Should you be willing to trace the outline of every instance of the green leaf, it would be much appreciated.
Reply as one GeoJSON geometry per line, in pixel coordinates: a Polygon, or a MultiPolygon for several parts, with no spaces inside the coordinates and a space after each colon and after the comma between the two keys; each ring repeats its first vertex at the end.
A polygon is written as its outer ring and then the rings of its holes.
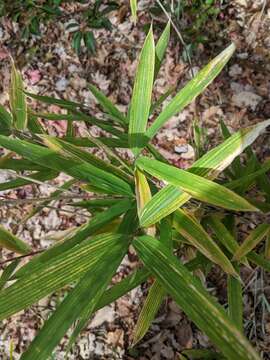
{"type": "MultiPolygon", "coordinates": [[[[133,185],[131,178],[122,170],[120,168],[110,164],[102,160],[96,156],[73,145],[62,140],[58,138],[45,135],[41,136],[41,137],[46,145],[53,150],[54,150],[66,157],[71,157],[79,161],[83,160],[101,170],[105,171],[110,174],[114,175],[133,185]]],[[[95,141],[94,137],[92,141],[95,141]]]]}
{"type": "MultiPolygon", "coordinates": [[[[21,357],[22,360],[46,360],[61,339],[76,319],[86,312],[89,319],[98,302],[109,283],[112,277],[120,263],[128,247],[128,242],[122,238],[121,244],[118,238],[118,246],[107,250],[99,261],[94,263],[83,277],[70,292],[49,319],[45,323],[43,327],[35,338],[26,352],[21,357]]],[[[78,335],[77,331],[74,336],[78,335]]]]}
{"type": "Polygon", "coordinates": [[[12,274],[18,265],[20,260],[21,259],[15,259],[7,266],[6,266],[1,275],[0,280],[0,292],[6,284],[10,278],[12,274]]]}
{"type": "Polygon", "coordinates": [[[137,18],[137,0],[130,0],[130,5],[132,18],[135,24],[136,24],[137,18]]]}
{"type": "Polygon", "coordinates": [[[155,48],[152,27],[151,27],[147,36],[139,58],[139,62],[136,73],[129,113],[129,142],[133,152],[137,156],[142,148],[145,146],[145,133],[151,105],[152,89],[153,85],[155,62],[155,48]]]}
{"type": "Polygon", "coordinates": [[[252,250],[266,237],[270,230],[270,225],[268,224],[261,224],[255,228],[248,236],[243,242],[239,248],[235,253],[233,259],[235,261],[239,261],[242,257],[246,255],[252,250]]]}
{"type": "MultiPolygon", "coordinates": [[[[136,169],[134,174],[135,176],[135,188],[137,204],[137,212],[140,217],[140,213],[143,207],[150,201],[151,197],[152,197],[151,192],[149,185],[145,176],[140,170],[136,169]]],[[[146,229],[146,233],[149,235],[155,236],[156,231],[155,226],[153,226],[146,229]]]]}
{"type": "Polygon", "coordinates": [[[166,292],[163,287],[156,279],[151,286],[146,299],[144,303],[135,327],[133,338],[132,346],[135,346],[144,336],[147,332],[159,309],[166,295],[166,292]]]}
{"type": "Polygon", "coordinates": [[[229,360],[260,360],[259,356],[246,339],[230,320],[222,307],[208,293],[197,278],[192,275],[181,263],[177,257],[173,256],[168,248],[152,237],[144,236],[136,239],[133,243],[138,254],[147,267],[162,284],[167,291],[186,314],[210,339],[229,360]]]}
{"type": "Polygon", "coordinates": [[[126,277],[118,283],[109,288],[102,296],[97,305],[95,309],[95,311],[96,311],[113,302],[130,291],[138,286],[142,283],[146,281],[149,276],[151,275],[149,271],[144,267],[145,268],[137,269],[131,274],[126,277]]]}
{"type": "MultiPolygon", "coordinates": [[[[239,331],[243,332],[243,305],[242,288],[241,281],[230,275],[229,274],[227,281],[228,304],[228,312],[229,316],[239,331]]],[[[239,266],[237,266],[238,268],[238,272],[239,270],[239,266]]]]}
{"type": "Polygon", "coordinates": [[[84,33],[84,41],[85,45],[88,50],[89,51],[93,54],[95,54],[96,48],[96,43],[94,35],[92,31],[86,31],[88,32],[84,33]]]}
{"type": "Polygon", "coordinates": [[[232,55],[235,49],[235,45],[231,44],[207,65],[185,86],[171,101],[167,106],[156,119],[146,132],[146,137],[151,140],[153,137],[164,124],[165,122],[177,113],[179,113],[182,109],[193,101],[214,79],[220,72],[226,64],[232,55]]]}
{"type": "MultiPolygon", "coordinates": [[[[30,113],[34,116],[39,117],[46,120],[53,121],[60,121],[62,120],[70,122],[77,121],[83,121],[88,124],[95,125],[106,131],[112,134],[124,140],[122,141],[127,141],[127,135],[114,126],[110,125],[105,121],[85,114],[79,111],[72,109],[69,110],[73,113],[71,114],[65,114],[43,113],[30,113]]],[[[68,105],[63,108],[69,109],[68,105]]],[[[78,142],[81,139],[77,139],[78,142]]],[[[62,105],[57,105],[60,106],[62,105]]]]}
{"type": "Polygon", "coordinates": [[[21,178],[2,183],[0,183],[0,191],[2,191],[10,189],[14,189],[20,187],[22,187],[26,185],[34,183],[33,179],[34,180],[38,180],[36,181],[42,182],[56,178],[59,174],[57,172],[50,170],[45,171],[47,172],[41,171],[37,173],[33,174],[32,174],[28,177],[21,178]]]}
{"type": "Polygon", "coordinates": [[[112,174],[106,172],[88,163],[83,160],[79,160],[77,157],[69,156],[66,154],[62,155],[60,151],[56,151],[22,140],[13,139],[0,135],[0,144],[4,147],[19,154],[20,155],[33,162],[57,171],[61,171],[79,180],[91,183],[96,184],[107,193],[114,193],[132,196],[132,191],[130,187],[126,182],[112,174]]]}
{"type": "Polygon", "coordinates": [[[19,71],[15,67],[13,60],[12,63],[11,81],[10,90],[10,104],[11,110],[13,117],[13,125],[15,129],[21,130],[25,130],[27,126],[27,109],[26,98],[23,89],[23,82],[22,77],[19,71]]]}
{"type": "Polygon", "coordinates": [[[187,358],[189,360],[197,360],[195,359],[202,360],[225,360],[225,356],[224,358],[220,353],[215,352],[211,350],[203,349],[189,349],[181,352],[181,354],[185,355],[185,357],[183,360],[187,358]]]}
{"type": "Polygon", "coordinates": [[[40,171],[44,170],[44,167],[41,166],[30,161],[23,159],[12,159],[8,157],[5,158],[1,157],[0,160],[0,169],[7,169],[17,171],[23,171],[27,170],[34,171],[40,171]]]}
{"type": "Polygon", "coordinates": [[[192,173],[163,163],[159,161],[145,157],[141,157],[136,161],[136,165],[141,169],[158,178],[166,181],[171,184],[180,188],[191,196],[201,201],[225,208],[237,211],[257,211],[257,209],[246,200],[230,190],[214,182],[192,173]]]}
{"type": "Polygon", "coordinates": [[[170,22],[168,22],[157,43],[155,53],[155,65],[154,78],[156,78],[159,71],[168,46],[169,41],[170,37],[170,22]]]}
{"type": "Polygon", "coordinates": [[[119,247],[119,241],[123,248],[123,240],[121,236],[116,234],[105,234],[99,236],[93,237],[55,257],[44,263],[39,262],[34,270],[21,277],[14,283],[0,292],[0,319],[2,320],[26,308],[46,296],[68,284],[69,284],[83,276],[93,265],[100,261],[106,252],[119,247]]]}
{"type": "Polygon", "coordinates": [[[211,228],[215,233],[219,242],[232,254],[233,254],[238,250],[239,246],[237,241],[231,233],[221,221],[218,217],[218,216],[213,215],[205,218],[204,221],[205,224],[211,227],[211,228]]]}
{"type": "Polygon", "coordinates": [[[8,135],[9,135],[13,120],[11,115],[0,103],[0,126],[1,134],[8,135]]]}
{"type": "MultiPolygon", "coordinates": [[[[128,148],[128,142],[124,139],[111,138],[103,137],[97,137],[96,140],[100,142],[106,146],[114,148],[128,148]]],[[[62,139],[65,141],[71,143],[77,146],[84,147],[97,147],[97,145],[88,137],[79,137],[81,138],[67,136],[62,139]]]]}
{"type": "MultiPolygon", "coordinates": [[[[144,303],[135,327],[132,346],[133,346],[141,340],[147,332],[157,313],[161,305],[165,299],[167,294],[164,288],[157,279],[151,286],[148,293],[147,297],[144,303]]],[[[160,241],[168,246],[172,250],[172,231],[171,224],[170,220],[166,218],[161,221],[160,226],[160,241]]]]}
{"type": "Polygon", "coordinates": [[[72,236],[64,241],[63,243],[57,244],[50,248],[45,252],[34,258],[21,268],[15,273],[15,277],[20,277],[32,272],[41,264],[44,264],[49,261],[53,258],[61,254],[75,246],[81,243],[87,238],[92,235],[101,228],[127,211],[134,205],[130,200],[123,199],[125,200],[119,200],[117,204],[116,204],[92,218],[88,223],[78,228],[78,231],[72,236]]]}
{"type": "Polygon", "coordinates": [[[247,256],[248,260],[255,264],[255,265],[260,267],[264,269],[265,271],[270,272],[270,261],[262,256],[255,253],[256,252],[251,251],[247,256]]]}
{"type": "Polygon", "coordinates": [[[79,56],[81,49],[81,45],[82,35],[84,35],[80,32],[82,31],[78,31],[74,33],[72,39],[72,47],[75,51],[79,56]]]}
{"type": "MultiPolygon", "coordinates": [[[[158,109],[161,104],[170,96],[175,89],[175,87],[171,87],[163,94],[158,98],[158,100],[153,103],[152,103],[149,114],[152,115],[156,109],[158,109]]],[[[149,143],[148,146],[150,145],[149,143]]]]}
{"type": "Polygon", "coordinates": [[[2,226],[0,224],[0,248],[3,247],[9,250],[16,252],[16,253],[25,254],[29,253],[32,250],[30,246],[20,239],[7,230],[2,226]]]}
{"type": "Polygon", "coordinates": [[[227,273],[237,277],[238,276],[234,268],[229,260],[219,247],[196,220],[191,216],[187,214],[184,210],[179,209],[174,212],[173,224],[177,231],[189,241],[191,245],[197,248],[199,251],[213,262],[217,264],[227,273]]]}
{"type": "Polygon", "coordinates": [[[67,100],[59,99],[53,97],[47,96],[38,95],[24,91],[25,94],[29,97],[39,101],[47,104],[51,104],[59,106],[66,109],[72,110],[76,110],[81,108],[84,107],[83,104],[78,103],[67,100]]]}
{"type": "MultiPolygon", "coordinates": [[[[210,151],[194,163],[188,171],[200,176],[206,177],[211,180],[216,178],[237,156],[256,140],[256,139],[270,124],[270,120],[267,120],[256,125],[240,130],[221,144],[210,151]]],[[[164,217],[168,215],[178,208],[190,199],[189,195],[183,192],[178,188],[172,185],[168,185],[156,194],[152,198],[142,211],[140,221],[141,225],[146,227],[157,222],[164,217]]]]}
{"type": "Polygon", "coordinates": [[[92,84],[89,84],[89,88],[92,93],[95,97],[104,110],[106,112],[111,115],[121,124],[127,124],[127,120],[126,118],[111,101],[108,97],[107,97],[92,84]]]}
{"type": "Polygon", "coordinates": [[[270,160],[266,160],[260,167],[260,169],[247,175],[241,177],[235,180],[233,180],[223,185],[230,189],[243,188],[249,187],[254,181],[255,180],[262,175],[263,175],[270,170],[270,160]]]}

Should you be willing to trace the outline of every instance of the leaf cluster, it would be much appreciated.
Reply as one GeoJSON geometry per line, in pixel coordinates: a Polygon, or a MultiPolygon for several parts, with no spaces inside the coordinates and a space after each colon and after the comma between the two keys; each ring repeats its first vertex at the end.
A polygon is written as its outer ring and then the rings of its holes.
{"type": "MultiPolygon", "coordinates": [[[[12,170],[19,178],[0,184],[0,190],[12,189],[29,184],[39,184],[55,178],[62,172],[72,177],[48,198],[35,200],[37,204],[23,221],[27,220],[57,199],[70,198],[70,205],[76,209],[86,208],[92,217],[82,226],[71,229],[62,240],[18,267],[19,258],[5,268],[0,281],[0,319],[5,319],[37,302],[42,298],[69,286],[65,297],[43,326],[21,359],[47,359],[69,329],[74,328],[66,351],[69,352],[80,332],[87,324],[95,311],[114,301],[149,278],[153,280],[134,331],[133,346],[144,337],[165,297],[170,295],[192,321],[208,336],[217,349],[216,358],[227,358],[233,360],[255,360],[260,358],[243,333],[243,285],[240,271],[241,267],[260,267],[266,271],[270,271],[269,224],[262,222],[241,241],[236,226],[238,221],[253,212],[268,213],[270,208],[269,159],[261,164],[251,146],[256,139],[270,124],[270,119],[231,134],[225,124],[221,122],[222,143],[206,152],[203,144],[204,134],[198,124],[194,124],[194,144],[198,157],[190,168],[183,170],[171,165],[158,151],[151,141],[166,122],[190,103],[216,78],[233,54],[235,46],[231,44],[198,72],[196,76],[174,95],[171,89],[153,103],[152,92],[169,41],[170,25],[168,23],[156,44],[151,27],[140,54],[128,113],[123,113],[92,83],[89,88],[100,106],[102,117],[96,118],[85,105],[67,100],[32,94],[24,91],[21,75],[13,64],[10,93],[10,110],[0,106],[0,145],[8,151],[0,160],[0,168],[12,170]],[[224,272],[228,282],[228,306],[226,310],[207,290],[207,274],[217,266],[224,272]],[[109,285],[131,244],[135,249],[141,265],[118,283],[109,285]],[[27,98],[62,107],[62,114],[46,113],[35,113],[28,104],[27,98]],[[45,131],[44,122],[67,120],[67,132],[63,138],[53,137],[45,131]],[[84,137],[77,137],[74,125],[76,121],[84,123],[86,129],[95,124],[106,136],[94,137],[86,130],[84,137]],[[86,195],[86,199],[77,202],[72,191],[74,184],[86,195]],[[121,155],[119,148],[132,150],[133,157],[128,160],[121,155]],[[92,148],[101,149],[106,156],[103,160],[90,152],[92,148]],[[159,111],[161,103],[171,94],[171,100],[159,111]],[[23,175],[26,169],[29,175],[23,175]]],[[[31,250],[20,238],[0,228],[0,246],[24,255],[31,255],[31,250]]]]}

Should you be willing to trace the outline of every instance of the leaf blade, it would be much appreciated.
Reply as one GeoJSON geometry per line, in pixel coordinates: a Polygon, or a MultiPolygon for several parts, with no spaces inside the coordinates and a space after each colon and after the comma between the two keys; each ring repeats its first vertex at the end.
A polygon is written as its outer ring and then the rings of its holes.
{"type": "Polygon", "coordinates": [[[129,142],[133,152],[137,156],[142,148],[145,146],[145,133],[147,125],[147,122],[151,105],[151,101],[155,63],[155,48],[152,27],[151,27],[145,40],[144,45],[139,58],[139,62],[136,73],[129,113],[129,142]]]}
{"type": "Polygon", "coordinates": [[[226,64],[232,55],[235,50],[235,45],[231,44],[222,52],[200,71],[188,84],[176,95],[162,112],[157,118],[147,131],[146,135],[150,140],[164,124],[167,120],[180,111],[200,94],[213,80],[220,72],[226,64]]]}
{"type": "Polygon", "coordinates": [[[259,360],[259,356],[244,337],[237,329],[227,316],[224,310],[207,292],[196,278],[189,273],[176,257],[172,255],[166,247],[158,241],[148,236],[144,236],[136,239],[133,243],[140,257],[149,269],[158,279],[172,296],[177,303],[199,328],[203,330],[220,350],[229,358],[233,360],[259,360]]]}
{"type": "MultiPolygon", "coordinates": [[[[189,171],[209,179],[215,179],[226,167],[230,165],[232,161],[254,141],[270,124],[270,120],[267,120],[256,125],[241,130],[234,134],[223,143],[212,149],[193,164],[189,171]]],[[[152,198],[142,211],[140,220],[141,226],[150,226],[171,213],[190,199],[190,196],[174,186],[170,185],[167,185],[152,198]]]]}
{"type": "Polygon", "coordinates": [[[140,157],[136,162],[137,166],[141,169],[160,179],[165,180],[172,185],[180,188],[191,196],[201,201],[225,208],[238,211],[256,211],[257,209],[246,200],[237,194],[222,186],[212,181],[208,180],[193,173],[165,164],[162,162],[145,157],[140,157]]]}

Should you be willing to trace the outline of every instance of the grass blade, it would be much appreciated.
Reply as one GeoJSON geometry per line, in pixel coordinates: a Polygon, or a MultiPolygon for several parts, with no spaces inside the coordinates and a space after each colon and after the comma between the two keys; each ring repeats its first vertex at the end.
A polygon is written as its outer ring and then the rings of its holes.
{"type": "Polygon", "coordinates": [[[132,191],[129,184],[113,175],[102,170],[82,160],[70,156],[62,155],[59,151],[55,151],[39,145],[33,144],[27,141],[8,138],[4,136],[0,135],[0,144],[4,147],[12,151],[16,152],[20,155],[33,162],[43,166],[57,171],[61,171],[79,180],[98,184],[99,188],[108,193],[114,193],[132,196],[132,191]]]}
{"type": "Polygon", "coordinates": [[[11,110],[13,117],[13,127],[18,130],[25,130],[27,126],[27,109],[26,98],[23,89],[23,82],[22,77],[19,71],[15,67],[13,60],[12,62],[11,82],[10,89],[10,104],[11,110]]]}
{"type": "Polygon", "coordinates": [[[5,107],[0,104],[0,124],[1,134],[5,135],[9,135],[10,133],[10,128],[11,130],[13,120],[11,115],[5,108],[5,107]]]}
{"type": "Polygon", "coordinates": [[[168,22],[157,43],[155,53],[155,61],[154,80],[157,76],[159,71],[167,49],[170,37],[170,22],[168,22]]]}
{"type": "Polygon", "coordinates": [[[130,4],[132,19],[136,25],[137,19],[137,0],[130,0],[130,4]]]}
{"type": "Polygon", "coordinates": [[[93,237],[63,253],[51,259],[44,263],[39,262],[33,271],[27,273],[19,279],[13,284],[1,291],[0,300],[0,319],[2,320],[26,308],[51,293],[76,280],[85,274],[91,266],[99,261],[105,252],[111,249],[112,251],[118,242],[122,244],[120,235],[110,234],[105,234],[99,236],[93,237]]]}
{"type": "Polygon", "coordinates": [[[127,125],[127,120],[126,118],[117,108],[111,101],[108,97],[107,97],[92,84],[89,84],[89,88],[90,90],[97,100],[102,107],[104,111],[113,116],[115,120],[116,120],[121,124],[127,125]]]}
{"type": "Polygon", "coordinates": [[[203,331],[221,351],[225,356],[231,360],[260,360],[259,356],[246,339],[230,320],[224,310],[208,293],[197,278],[193,276],[165,246],[155,239],[147,236],[144,236],[136,239],[133,243],[141,259],[157,279],[161,282],[164,287],[190,319],[203,331]]]}
{"type": "MultiPolygon", "coordinates": [[[[229,166],[234,159],[250,145],[254,142],[259,135],[270,125],[270,120],[267,120],[256,125],[243,129],[242,129],[233,135],[220,145],[214,148],[193,164],[189,171],[197,175],[205,177],[211,180],[215,179],[225,168],[229,166]]],[[[168,185],[156,194],[152,198],[142,211],[140,221],[141,225],[146,227],[155,223],[164,217],[168,215],[178,208],[190,199],[189,195],[183,192],[178,188],[172,185],[168,185]]]]}
{"type": "Polygon", "coordinates": [[[134,204],[129,200],[123,199],[125,200],[120,200],[117,204],[100,213],[94,217],[86,224],[79,228],[77,232],[71,237],[65,240],[63,243],[57,244],[50,248],[45,252],[38,256],[34,258],[28,263],[21,268],[15,273],[15,277],[20,277],[33,272],[40,264],[44,264],[54,258],[75,246],[81,243],[90,236],[91,236],[97,231],[105,225],[109,223],[130,209],[134,204]]]}
{"type": "Polygon", "coordinates": [[[32,180],[42,181],[42,182],[54,179],[58,176],[58,172],[51,170],[47,170],[46,172],[42,171],[39,172],[31,175],[32,176],[12,180],[7,182],[1,183],[0,184],[0,191],[1,191],[18,188],[18,187],[22,187],[26,185],[31,184],[35,181],[32,180]]]}
{"type": "Polygon", "coordinates": [[[20,260],[21,259],[15,259],[7,266],[6,267],[3,271],[0,278],[0,291],[2,290],[10,278],[12,274],[18,265],[20,260]]]}
{"type": "Polygon", "coordinates": [[[170,102],[157,118],[147,131],[145,136],[149,139],[152,139],[153,137],[164,124],[165,122],[177,113],[179,113],[182,109],[193,101],[214,79],[220,72],[226,64],[231,57],[235,49],[235,45],[231,44],[199,72],[170,102]]]}
{"type": "Polygon", "coordinates": [[[133,338],[132,347],[140,341],[144,336],[147,332],[159,309],[166,295],[166,291],[163,287],[159,282],[160,281],[155,280],[151,287],[149,291],[146,299],[144,303],[135,327],[133,338]]]}
{"type": "MultiPolygon", "coordinates": [[[[61,339],[65,334],[75,320],[80,317],[82,312],[84,313],[87,308],[87,313],[88,319],[93,312],[97,303],[108,285],[112,277],[120,263],[127,249],[127,240],[122,238],[121,243],[118,238],[118,247],[114,246],[114,249],[108,249],[103,255],[102,259],[92,265],[87,272],[77,284],[70,292],[49,319],[45,323],[43,327],[35,338],[26,352],[21,357],[22,360],[34,360],[38,358],[40,360],[46,360],[61,339]]],[[[77,337],[79,329],[75,329],[74,337],[77,337]]]]}
{"type": "Polygon", "coordinates": [[[21,254],[26,254],[31,252],[32,250],[30,246],[20,239],[7,230],[2,226],[0,224],[0,247],[3,247],[14,252],[21,254]]]}
{"type": "Polygon", "coordinates": [[[214,182],[187,171],[182,170],[155,160],[145,157],[141,157],[136,161],[136,165],[141,169],[160,179],[165,180],[170,184],[180,188],[191,196],[201,201],[209,203],[213,205],[237,211],[257,211],[257,209],[246,200],[230,190],[214,182]]]}
{"type": "MultiPolygon", "coordinates": [[[[242,288],[241,281],[230,275],[229,274],[227,281],[228,303],[228,312],[229,316],[239,331],[243,333],[243,305],[242,288]]],[[[239,272],[239,266],[237,266],[238,270],[239,272]]]]}
{"type": "Polygon", "coordinates": [[[235,253],[233,259],[234,261],[238,261],[241,259],[257,246],[262,240],[266,237],[270,230],[270,225],[268,224],[261,224],[255,228],[248,236],[244,241],[237,251],[235,253]]]}
{"type": "Polygon", "coordinates": [[[137,156],[146,143],[145,138],[145,133],[151,105],[152,89],[153,85],[155,62],[155,47],[152,29],[151,27],[147,36],[142,50],[139,59],[132,95],[129,114],[129,143],[135,156],[137,156]]]}
{"type": "Polygon", "coordinates": [[[199,251],[213,262],[217,264],[227,273],[237,277],[238,276],[234,268],[229,260],[219,247],[196,220],[184,211],[179,208],[174,214],[173,224],[177,231],[189,241],[191,245],[197,248],[199,251]]]}

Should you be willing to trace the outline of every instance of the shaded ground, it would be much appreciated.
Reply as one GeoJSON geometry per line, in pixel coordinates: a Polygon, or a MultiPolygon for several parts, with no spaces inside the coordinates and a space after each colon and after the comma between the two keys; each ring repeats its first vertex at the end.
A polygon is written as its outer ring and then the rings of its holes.
{"type": "MultiPolygon", "coordinates": [[[[237,0],[225,7],[215,24],[206,26],[215,26],[215,37],[212,33],[211,42],[201,45],[192,59],[193,73],[233,40],[237,46],[236,54],[224,71],[197,101],[169,121],[155,139],[163,154],[177,166],[185,168],[193,161],[194,151],[189,144],[191,122],[196,116],[207,130],[211,146],[220,139],[218,124],[221,117],[232,130],[270,118],[270,7],[266,1],[253,1],[237,0]]],[[[21,41],[18,36],[18,29],[7,19],[3,19],[0,28],[0,85],[1,89],[0,102],[6,103],[10,66],[7,54],[11,53],[21,68],[28,90],[40,94],[52,95],[82,102],[89,105],[94,113],[99,113],[94,100],[87,88],[87,82],[93,82],[111,98],[123,110],[127,110],[139,51],[144,39],[143,26],[150,21],[147,9],[151,1],[140,1],[139,23],[134,27],[129,18],[128,2],[124,3],[120,11],[111,14],[111,20],[114,26],[113,31],[95,31],[98,47],[96,55],[91,57],[83,52],[79,58],[70,47],[70,35],[65,28],[74,15],[72,5],[64,5],[65,21],[55,23],[43,28],[42,38],[33,38],[30,45],[21,41]]],[[[147,288],[147,284],[100,311],[82,335],[68,359],[177,359],[182,349],[194,347],[210,347],[208,339],[197,330],[170,299],[161,308],[158,316],[144,340],[133,350],[129,351],[134,325],[140,309],[142,296],[146,294],[147,288]]],[[[17,234],[33,245],[36,250],[50,243],[44,239],[50,234],[83,223],[89,214],[80,211],[80,215],[56,210],[61,205],[57,201],[52,209],[46,209],[22,226],[17,226],[22,216],[30,210],[30,204],[11,205],[1,208],[1,222],[12,229],[17,229],[17,234]]],[[[269,298],[269,275],[256,271],[242,275],[246,281],[245,296],[245,328],[247,334],[258,347],[265,359],[269,358],[270,317],[262,298],[269,298]]],[[[63,293],[59,293],[51,298],[40,301],[38,305],[3,322],[0,328],[0,359],[8,359],[11,343],[15,344],[13,358],[17,359],[48,315],[49,310],[54,308],[63,293]]],[[[183,59],[183,46],[174,33],[155,90],[155,97],[159,96],[171,86],[181,87],[191,76],[191,65],[183,59]]],[[[46,196],[55,189],[47,185],[38,186],[34,185],[0,194],[15,199],[23,199],[33,196],[46,196]]],[[[224,291],[225,279],[216,270],[209,278],[209,288],[224,302],[226,298],[224,291]]],[[[270,155],[269,133],[260,137],[256,145],[259,156],[264,159],[270,155]]],[[[136,265],[136,259],[130,254],[121,267],[119,277],[121,277],[136,265]]],[[[60,135],[65,132],[65,122],[49,124],[51,134],[60,135]]],[[[64,341],[57,351],[55,359],[64,359],[64,341]]],[[[2,182],[11,177],[9,173],[1,171],[0,178],[2,182]]],[[[56,112],[61,110],[52,105],[48,110],[56,112]]],[[[57,180],[58,186],[64,179],[61,175],[57,180]]],[[[79,135],[83,130],[78,123],[77,129],[79,135]]],[[[93,127],[91,132],[96,135],[99,131],[93,127]]],[[[42,110],[34,101],[32,106],[42,110]]],[[[65,210],[74,210],[67,206],[65,210]]]]}

